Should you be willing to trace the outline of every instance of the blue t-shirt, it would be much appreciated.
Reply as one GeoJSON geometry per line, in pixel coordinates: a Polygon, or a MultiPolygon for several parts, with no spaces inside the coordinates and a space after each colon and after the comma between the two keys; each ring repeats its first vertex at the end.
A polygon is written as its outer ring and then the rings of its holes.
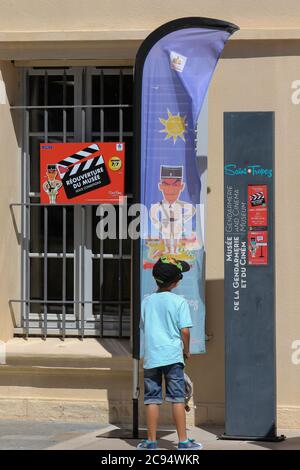
{"type": "Polygon", "coordinates": [[[156,292],[147,297],[142,301],[141,312],[140,330],[141,334],[141,356],[144,357],[144,368],[147,369],[178,363],[184,363],[181,335],[181,329],[193,327],[188,303],[184,298],[176,294],[168,292],[156,292]]]}

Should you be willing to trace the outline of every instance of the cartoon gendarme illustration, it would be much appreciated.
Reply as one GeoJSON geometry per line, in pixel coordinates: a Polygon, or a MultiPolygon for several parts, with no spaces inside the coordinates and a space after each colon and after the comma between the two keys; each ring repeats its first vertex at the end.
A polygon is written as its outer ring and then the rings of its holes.
{"type": "Polygon", "coordinates": [[[62,187],[62,183],[60,180],[56,179],[58,172],[55,164],[48,164],[47,167],[46,173],[47,179],[48,180],[43,183],[43,189],[48,195],[50,204],[55,204],[56,202],[56,198],[60,188],[62,187]]]}
{"type": "Polygon", "coordinates": [[[151,206],[150,215],[151,220],[155,228],[159,230],[160,237],[164,239],[166,249],[168,253],[177,253],[178,241],[185,236],[185,228],[186,222],[192,218],[196,211],[195,207],[190,203],[179,200],[179,196],[184,189],[185,185],[183,181],[183,166],[162,166],[160,168],[160,180],[158,186],[163,195],[163,200],[151,206]]]}

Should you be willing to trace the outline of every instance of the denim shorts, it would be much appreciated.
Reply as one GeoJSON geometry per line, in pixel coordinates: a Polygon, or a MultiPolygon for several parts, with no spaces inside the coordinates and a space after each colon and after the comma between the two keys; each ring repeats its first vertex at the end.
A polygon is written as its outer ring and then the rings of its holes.
{"type": "Polygon", "coordinates": [[[184,366],[181,362],[169,365],[150,369],[144,369],[144,404],[162,404],[162,376],[164,376],[166,388],[165,400],[169,402],[178,403],[184,403],[185,391],[184,372],[183,370],[184,366]]]}

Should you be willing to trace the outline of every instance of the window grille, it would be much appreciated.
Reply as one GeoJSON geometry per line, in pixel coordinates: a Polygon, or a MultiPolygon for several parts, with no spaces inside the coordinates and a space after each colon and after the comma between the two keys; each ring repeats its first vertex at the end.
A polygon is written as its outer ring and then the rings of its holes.
{"type": "Polygon", "coordinates": [[[96,235],[96,228],[99,218],[96,214],[97,206],[40,206],[39,147],[40,142],[61,142],[124,141],[126,146],[126,170],[125,187],[129,205],[132,191],[132,112],[133,68],[109,68],[75,67],[71,68],[41,68],[23,69],[23,103],[18,108],[23,117],[22,198],[22,292],[20,323],[15,329],[15,335],[35,336],[73,336],[82,337],[91,336],[124,338],[130,335],[130,275],[131,243],[129,239],[99,240],[96,235]]]}

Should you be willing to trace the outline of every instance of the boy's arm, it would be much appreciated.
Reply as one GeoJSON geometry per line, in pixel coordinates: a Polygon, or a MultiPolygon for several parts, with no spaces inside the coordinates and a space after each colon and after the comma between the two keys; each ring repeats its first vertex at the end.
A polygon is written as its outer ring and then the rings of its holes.
{"type": "Polygon", "coordinates": [[[190,333],[189,328],[182,328],[181,331],[181,335],[183,343],[183,354],[186,359],[188,359],[190,356],[189,348],[190,346],[190,333]]]}
{"type": "Polygon", "coordinates": [[[186,300],[184,300],[181,304],[179,311],[178,325],[181,333],[181,336],[183,344],[183,353],[185,358],[188,359],[190,356],[190,331],[189,329],[193,326],[192,323],[189,306],[186,300]]]}
{"type": "Polygon", "coordinates": [[[144,344],[145,340],[144,329],[143,312],[143,305],[142,303],[141,310],[140,321],[139,325],[140,335],[140,358],[143,358],[144,356],[144,344]]]}

